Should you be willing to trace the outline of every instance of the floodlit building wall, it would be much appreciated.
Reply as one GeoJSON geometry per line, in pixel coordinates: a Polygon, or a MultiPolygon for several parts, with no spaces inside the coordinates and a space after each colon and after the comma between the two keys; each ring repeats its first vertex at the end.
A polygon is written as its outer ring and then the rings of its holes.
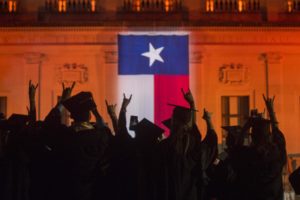
{"type": "MultiPolygon", "coordinates": [[[[198,107],[197,121],[204,136],[206,129],[202,119],[202,111],[204,107],[213,113],[213,120],[221,143],[221,96],[249,96],[250,109],[256,108],[260,111],[265,110],[262,94],[266,93],[266,81],[265,64],[261,57],[263,53],[267,55],[269,72],[268,73],[269,83],[268,88],[270,96],[275,95],[275,107],[280,127],[286,136],[288,152],[293,153],[300,152],[299,142],[300,138],[300,86],[299,71],[300,41],[299,36],[300,28],[280,28],[246,27],[242,28],[206,27],[187,27],[180,30],[190,34],[190,84],[198,107]]],[[[32,80],[41,86],[36,97],[39,116],[42,120],[55,104],[62,91],[61,83],[71,84],[75,80],[76,82],[74,93],[81,91],[92,91],[99,109],[106,121],[110,122],[106,112],[105,99],[112,103],[117,103],[122,95],[118,93],[118,67],[117,34],[124,31],[136,31],[127,27],[94,27],[44,28],[40,27],[32,28],[18,27],[20,28],[2,28],[0,32],[0,96],[7,96],[7,115],[14,113],[26,113],[28,104],[28,81],[32,80]]],[[[177,31],[176,28],[161,27],[159,31],[177,31]]],[[[148,31],[147,27],[138,30],[148,31]]]]}

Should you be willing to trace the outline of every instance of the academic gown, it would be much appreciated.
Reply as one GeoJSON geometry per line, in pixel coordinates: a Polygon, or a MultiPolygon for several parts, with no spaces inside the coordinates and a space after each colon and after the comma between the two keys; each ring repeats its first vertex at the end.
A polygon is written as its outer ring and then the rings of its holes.
{"type": "Polygon", "coordinates": [[[207,173],[210,179],[210,185],[209,189],[210,191],[211,197],[217,198],[219,200],[237,200],[244,199],[241,191],[244,186],[240,186],[239,180],[237,174],[244,173],[244,171],[247,171],[246,175],[253,176],[248,172],[251,171],[248,164],[249,158],[248,151],[248,147],[240,146],[235,146],[234,151],[223,152],[219,156],[219,164],[213,164],[208,168],[207,173]],[[238,163],[242,161],[242,164],[238,163]]]}
{"type": "Polygon", "coordinates": [[[29,188],[30,180],[28,167],[29,163],[29,157],[25,147],[26,146],[26,142],[28,135],[27,136],[26,126],[17,126],[19,127],[14,127],[10,129],[8,136],[6,152],[5,165],[5,189],[4,200],[25,200],[29,199],[29,188]]]}
{"type": "Polygon", "coordinates": [[[285,140],[284,136],[278,128],[274,128],[272,132],[272,143],[266,151],[261,151],[257,148],[256,153],[257,159],[261,161],[257,163],[258,165],[258,170],[257,174],[258,178],[257,186],[255,192],[256,196],[255,197],[259,200],[283,200],[283,189],[282,174],[283,168],[286,162],[286,155],[285,140]]]}
{"type": "Polygon", "coordinates": [[[154,200],[158,199],[157,180],[157,175],[160,167],[158,159],[159,159],[158,155],[159,155],[158,149],[159,143],[154,141],[144,142],[135,141],[135,150],[136,148],[135,155],[136,164],[137,190],[137,199],[140,200],[154,200]]]}
{"type": "Polygon", "coordinates": [[[89,200],[94,198],[98,189],[101,190],[101,188],[95,188],[96,182],[100,182],[103,175],[103,171],[106,165],[104,155],[108,142],[107,137],[103,131],[92,128],[76,131],[71,127],[65,137],[63,146],[57,146],[57,151],[56,155],[57,163],[62,165],[56,167],[58,179],[57,182],[56,192],[59,196],[59,198],[69,200],[89,200]]]}
{"type": "Polygon", "coordinates": [[[126,199],[135,200],[138,198],[138,194],[137,187],[138,187],[137,176],[138,165],[136,157],[136,147],[134,139],[130,136],[126,126],[126,109],[121,109],[119,114],[118,125],[118,129],[115,136],[112,139],[110,150],[110,166],[108,172],[108,183],[109,187],[106,193],[106,199],[113,200],[121,200],[126,199]]]}
{"type": "Polygon", "coordinates": [[[113,200],[117,200],[130,199],[135,200],[137,197],[137,192],[136,171],[137,165],[135,157],[135,153],[134,142],[133,138],[129,135],[126,126],[125,128],[120,129],[112,139],[111,149],[110,166],[108,172],[108,181],[109,189],[107,190],[106,199],[113,200]]]}
{"type": "Polygon", "coordinates": [[[232,163],[235,170],[237,174],[236,187],[238,198],[248,199],[265,200],[282,200],[283,198],[282,172],[286,159],[285,140],[283,135],[279,129],[275,129],[272,134],[272,142],[259,146],[255,146],[245,147],[242,149],[237,149],[233,155],[233,159],[232,163]]]}
{"type": "Polygon", "coordinates": [[[211,180],[207,173],[207,171],[217,157],[218,153],[217,135],[214,129],[208,129],[205,137],[201,143],[201,163],[202,175],[201,194],[201,198],[199,199],[205,200],[209,198],[210,198],[211,194],[211,185],[211,180]]]}
{"type": "Polygon", "coordinates": [[[160,170],[158,174],[158,199],[163,200],[198,200],[201,196],[202,173],[201,164],[201,136],[195,124],[193,129],[187,132],[178,133],[179,135],[171,135],[171,137],[161,142],[160,147],[160,152],[161,156],[159,165],[161,166],[160,170]]]}
{"type": "Polygon", "coordinates": [[[42,124],[41,130],[39,131],[40,133],[31,134],[30,139],[30,144],[28,147],[30,158],[30,179],[31,177],[30,186],[30,200],[49,200],[54,199],[59,197],[57,189],[57,184],[64,174],[59,174],[61,166],[63,165],[61,161],[61,153],[63,148],[68,140],[67,136],[68,134],[68,129],[66,126],[59,123],[53,123],[53,121],[46,120],[42,124]]]}
{"type": "Polygon", "coordinates": [[[106,150],[109,143],[110,130],[106,127],[95,127],[88,122],[81,123],[70,127],[60,124],[60,113],[58,109],[54,107],[45,119],[42,132],[43,134],[42,146],[44,159],[42,170],[38,170],[38,174],[35,174],[37,182],[40,180],[44,179],[43,184],[37,184],[32,193],[33,199],[46,200],[54,200],[58,199],[69,200],[85,200],[96,199],[102,188],[96,187],[101,185],[104,172],[107,165],[106,150]]]}

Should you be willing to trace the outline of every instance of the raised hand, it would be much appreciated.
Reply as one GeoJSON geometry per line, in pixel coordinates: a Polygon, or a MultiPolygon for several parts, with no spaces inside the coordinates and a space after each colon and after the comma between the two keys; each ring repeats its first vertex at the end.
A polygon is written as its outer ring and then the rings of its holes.
{"type": "Polygon", "coordinates": [[[71,87],[65,87],[64,83],[62,83],[62,86],[63,90],[61,98],[61,102],[66,100],[66,99],[70,98],[70,97],[75,86],[76,82],[75,81],[73,82],[71,87]]]}
{"type": "Polygon", "coordinates": [[[35,101],[36,89],[38,88],[38,84],[34,85],[30,79],[29,83],[29,87],[28,91],[29,97],[29,108],[27,107],[28,114],[30,118],[32,121],[36,121],[36,108],[35,101]]]}
{"type": "Polygon", "coordinates": [[[34,83],[33,85],[31,79],[29,82],[29,92],[28,90],[29,94],[29,97],[30,101],[34,101],[35,99],[36,89],[38,88],[38,84],[34,85],[34,83]]]}
{"type": "Polygon", "coordinates": [[[208,112],[204,107],[203,112],[203,114],[202,118],[206,121],[208,129],[214,129],[211,119],[211,117],[212,113],[208,112]]]}
{"type": "Polygon", "coordinates": [[[116,116],[116,111],[115,113],[116,109],[117,104],[109,104],[107,100],[105,100],[107,111],[110,116],[116,116]]]}
{"type": "Polygon", "coordinates": [[[181,88],[181,91],[185,100],[191,105],[194,105],[194,99],[192,94],[189,88],[187,92],[184,92],[183,88],[181,88]]]}
{"type": "Polygon", "coordinates": [[[265,102],[265,104],[269,113],[274,111],[274,104],[275,96],[272,97],[274,98],[265,97],[265,96],[263,93],[263,98],[265,102]]]}
{"type": "Polygon", "coordinates": [[[263,95],[263,98],[265,102],[265,104],[267,108],[270,118],[273,127],[277,127],[278,125],[278,120],[277,122],[276,116],[274,110],[274,104],[275,96],[272,97],[274,98],[265,97],[265,95],[263,95]]]}
{"type": "Polygon", "coordinates": [[[107,109],[107,111],[111,119],[113,127],[115,134],[119,133],[118,132],[118,119],[116,113],[116,108],[117,104],[109,104],[107,100],[105,100],[106,105],[107,109]]]}
{"type": "Polygon", "coordinates": [[[130,102],[132,97],[132,93],[129,98],[126,98],[125,94],[123,92],[123,96],[122,109],[121,107],[122,111],[124,109],[126,112],[126,109],[130,102]]]}
{"type": "Polygon", "coordinates": [[[209,113],[204,107],[203,112],[203,116],[201,117],[205,120],[211,120],[211,117],[212,113],[209,113]]]}

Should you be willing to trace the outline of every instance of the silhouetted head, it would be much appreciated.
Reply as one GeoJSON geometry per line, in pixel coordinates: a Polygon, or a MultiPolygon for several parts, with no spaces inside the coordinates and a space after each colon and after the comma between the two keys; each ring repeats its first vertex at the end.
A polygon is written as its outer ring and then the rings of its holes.
{"type": "Polygon", "coordinates": [[[74,119],[75,122],[82,122],[89,121],[91,117],[90,111],[95,108],[96,108],[96,105],[92,97],[92,94],[89,92],[81,92],[75,95],[63,102],[63,104],[66,108],[71,114],[71,118],[74,119]]]}
{"type": "Polygon", "coordinates": [[[181,106],[175,105],[171,105],[176,107],[173,110],[172,116],[171,119],[171,125],[170,123],[171,128],[171,132],[175,132],[185,126],[190,122],[191,122],[192,116],[192,110],[189,108],[188,108],[181,106]]]}
{"type": "Polygon", "coordinates": [[[252,143],[255,145],[264,144],[270,142],[270,121],[263,118],[257,118],[253,120],[252,129],[252,143]]]}
{"type": "Polygon", "coordinates": [[[243,143],[243,136],[241,135],[242,133],[242,127],[240,126],[223,126],[222,128],[227,131],[226,142],[227,149],[230,150],[234,147],[238,145],[242,145],[243,143]]]}

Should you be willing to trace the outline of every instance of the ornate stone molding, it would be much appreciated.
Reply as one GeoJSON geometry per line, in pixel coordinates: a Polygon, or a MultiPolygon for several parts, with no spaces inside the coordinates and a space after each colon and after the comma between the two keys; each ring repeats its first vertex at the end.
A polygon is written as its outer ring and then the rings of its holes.
{"type": "Polygon", "coordinates": [[[118,53],[115,51],[105,51],[104,54],[104,60],[106,64],[114,64],[118,62],[118,53]]]}
{"type": "Polygon", "coordinates": [[[79,64],[73,63],[71,64],[67,63],[57,69],[57,80],[59,83],[63,83],[67,85],[71,85],[74,82],[81,84],[88,82],[89,78],[89,72],[88,67],[83,64],[79,64]]]}
{"type": "Polygon", "coordinates": [[[242,64],[223,64],[219,69],[219,82],[223,84],[236,85],[240,85],[244,84],[248,82],[248,68],[243,66],[242,64]]]}

